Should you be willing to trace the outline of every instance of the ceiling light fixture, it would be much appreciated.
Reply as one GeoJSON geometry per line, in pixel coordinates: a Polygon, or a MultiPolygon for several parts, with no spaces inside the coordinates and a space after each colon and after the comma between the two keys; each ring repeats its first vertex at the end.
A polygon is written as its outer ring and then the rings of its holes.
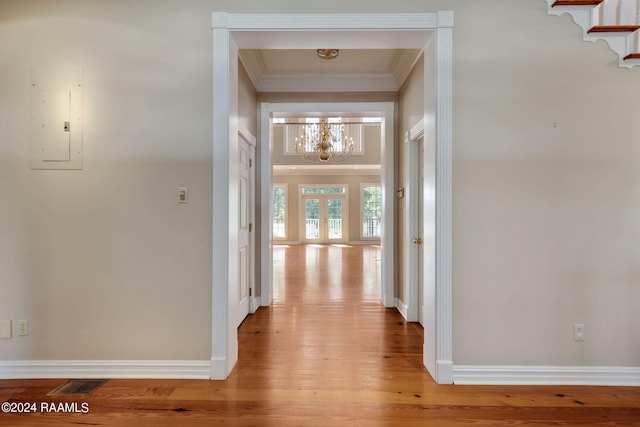
{"type": "Polygon", "coordinates": [[[300,135],[295,138],[295,143],[296,151],[303,160],[312,162],[319,161],[324,163],[330,160],[342,161],[352,153],[354,149],[354,144],[353,139],[346,134],[344,124],[340,122],[329,122],[329,118],[320,118],[319,122],[315,123],[307,123],[301,126],[301,130],[300,135]]]}
{"type": "Polygon", "coordinates": [[[321,58],[327,60],[333,59],[337,57],[339,53],[339,49],[317,49],[317,55],[321,58]]]}

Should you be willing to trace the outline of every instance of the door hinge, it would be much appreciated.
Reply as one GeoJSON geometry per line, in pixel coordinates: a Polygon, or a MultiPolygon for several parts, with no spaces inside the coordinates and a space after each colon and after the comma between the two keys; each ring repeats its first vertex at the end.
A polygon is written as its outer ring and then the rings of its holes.
{"type": "Polygon", "coordinates": [[[252,233],[252,223],[249,223],[248,229],[250,233],[251,231],[252,233]]]}
{"type": "Polygon", "coordinates": [[[249,167],[252,167],[252,159],[249,159],[249,167]]]}
{"type": "Polygon", "coordinates": [[[252,296],[252,288],[249,288],[249,296],[252,296]]]}

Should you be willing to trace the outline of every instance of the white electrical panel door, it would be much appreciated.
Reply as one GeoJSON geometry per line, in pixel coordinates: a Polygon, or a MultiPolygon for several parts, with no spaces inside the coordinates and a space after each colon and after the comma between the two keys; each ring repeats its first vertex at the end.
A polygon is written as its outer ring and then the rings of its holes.
{"type": "Polygon", "coordinates": [[[32,169],[82,169],[82,69],[48,69],[32,69],[32,126],[31,137],[32,169]]]}
{"type": "Polygon", "coordinates": [[[42,91],[41,95],[34,106],[34,115],[36,119],[33,124],[33,142],[36,149],[33,155],[43,161],[70,161],[70,115],[71,93],[67,90],[61,91],[42,91]]]}

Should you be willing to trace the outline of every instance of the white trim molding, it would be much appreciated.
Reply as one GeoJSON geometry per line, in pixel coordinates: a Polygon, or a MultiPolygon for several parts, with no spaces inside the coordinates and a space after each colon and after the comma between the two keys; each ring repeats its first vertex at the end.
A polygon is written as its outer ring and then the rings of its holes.
{"type": "Polygon", "coordinates": [[[408,317],[408,309],[409,309],[408,305],[398,298],[396,298],[395,308],[397,309],[399,313],[403,316],[406,321],[411,321],[408,317]]]}
{"type": "Polygon", "coordinates": [[[398,90],[398,83],[393,74],[361,74],[327,75],[320,74],[310,75],[294,75],[283,75],[264,75],[260,80],[256,88],[260,92],[324,92],[328,91],[339,92],[392,92],[398,90]]]}
{"type": "MultiPolygon", "coordinates": [[[[436,65],[428,70],[435,72],[425,77],[425,97],[436,98],[433,115],[425,118],[436,123],[429,126],[429,135],[437,135],[431,142],[436,144],[437,196],[436,237],[437,243],[435,284],[431,290],[437,299],[434,309],[436,321],[435,329],[424,364],[438,383],[451,383],[452,330],[451,325],[451,242],[452,90],[453,12],[441,11],[436,13],[272,14],[234,14],[223,12],[212,12],[213,60],[213,184],[214,257],[212,288],[212,373],[216,379],[225,379],[237,361],[237,330],[231,326],[229,308],[229,288],[237,279],[236,269],[238,262],[232,242],[236,239],[234,213],[235,200],[233,196],[237,183],[232,169],[237,149],[237,78],[238,50],[246,49],[317,49],[318,43],[348,49],[387,48],[424,49],[424,56],[436,65]]],[[[393,145],[383,155],[382,175],[390,177],[384,181],[385,226],[383,230],[383,304],[390,307],[395,304],[394,285],[394,228],[395,194],[393,145]]],[[[269,131],[269,114],[263,103],[260,115],[260,130],[258,148],[261,170],[261,185],[271,188],[270,147],[265,145],[269,131]]],[[[270,290],[271,266],[262,262],[261,267],[262,305],[271,304],[270,290]]],[[[261,250],[263,259],[271,259],[271,227],[261,227],[261,250]]],[[[261,191],[261,222],[268,225],[270,216],[269,192],[261,191]]],[[[385,140],[394,141],[392,111],[386,112],[385,140]]]]}
{"type": "Polygon", "coordinates": [[[436,382],[440,384],[449,384],[453,382],[452,371],[453,360],[452,347],[452,283],[451,279],[452,263],[452,168],[453,146],[452,138],[453,120],[452,96],[453,80],[453,12],[438,12],[439,23],[442,23],[436,34],[436,145],[436,190],[435,194],[436,222],[435,230],[436,286],[436,357],[438,369],[436,373],[436,382]]]}
{"type": "MultiPolygon", "coordinates": [[[[402,30],[406,31],[438,28],[438,26],[452,26],[453,12],[425,13],[363,13],[341,14],[263,14],[239,13],[213,12],[213,27],[222,26],[234,30],[280,31],[284,29],[308,31],[319,30],[359,30],[375,32],[379,30],[402,30]],[[450,20],[446,19],[451,16],[450,20]]],[[[394,34],[385,34],[379,39],[386,39],[393,38],[394,34]]]]}
{"type": "Polygon", "coordinates": [[[246,126],[243,122],[239,121],[238,122],[238,131],[240,136],[250,145],[254,147],[256,147],[257,143],[257,139],[246,126]]]}
{"type": "Polygon", "coordinates": [[[68,378],[113,378],[136,379],[211,379],[211,366],[208,360],[100,360],[39,360],[37,361],[0,361],[0,379],[68,378]]]}
{"type": "Polygon", "coordinates": [[[254,297],[256,296],[252,296],[250,299],[250,313],[253,314],[256,312],[261,305],[261,303],[260,296],[254,297]]]}
{"type": "MultiPolygon", "coordinates": [[[[260,110],[262,133],[261,143],[266,147],[272,147],[270,128],[271,116],[275,113],[281,114],[314,112],[323,113],[347,114],[356,112],[384,118],[381,129],[383,140],[389,143],[381,143],[381,167],[380,172],[384,206],[383,233],[380,240],[371,240],[370,244],[395,241],[395,185],[394,181],[395,171],[394,166],[395,104],[391,102],[372,102],[368,103],[354,102],[319,103],[266,103],[261,103],[260,110]]],[[[382,269],[381,300],[386,307],[394,307],[395,303],[394,287],[395,267],[394,244],[382,244],[382,269]]],[[[269,305],[271,301],[272,289],[272,251],[271,244],[280,242],[273,241],[271,231],[263,227],[262,246],[262,263],[261,300],[263,305],[269,305]]],[[[271,217],[271,191],[264,190],[272,187],[273,176],[270,150],[261,152],[261,180],[264,187],[262,193],[262,205],[269,207],[269,212],[267,217],[267,208],[262,210],[262,221],[268,223],[271,217]]]]}
{"type": "Polygon", "coordinates": [[[601,367],[579,366],[493,366],[455,365],[453,369],[453,380],[455,384],[482,385],[577,385],[600,386],[640,386],[640,367],[601,367]]]}

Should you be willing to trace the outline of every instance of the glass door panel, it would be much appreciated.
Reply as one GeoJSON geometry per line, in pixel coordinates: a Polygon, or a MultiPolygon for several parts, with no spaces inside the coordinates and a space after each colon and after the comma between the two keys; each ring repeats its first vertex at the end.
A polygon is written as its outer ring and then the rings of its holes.
{"type": "Polygon", "coordinates": [[[305,238],[308,240],[316,240],[320,239],[320,199],[305,199],[305,238]]]}
{"type": "Polygon", "coordinates": [[[301,199],[302,202],[300,219],[301,223],[300,228],[303,243],[332,243],[345,242],[348,236],[348,228],[345,222],[347,215],[346,197],[342,196],[313,194],[315,195],[303,195],[301,199]]]}
{"type": "Polygon", "coordinates": [[[343,238],[343,199],[327,198],[328,224],[328,234],[327,238],[330,240],[341,239],[343,238]]]}

